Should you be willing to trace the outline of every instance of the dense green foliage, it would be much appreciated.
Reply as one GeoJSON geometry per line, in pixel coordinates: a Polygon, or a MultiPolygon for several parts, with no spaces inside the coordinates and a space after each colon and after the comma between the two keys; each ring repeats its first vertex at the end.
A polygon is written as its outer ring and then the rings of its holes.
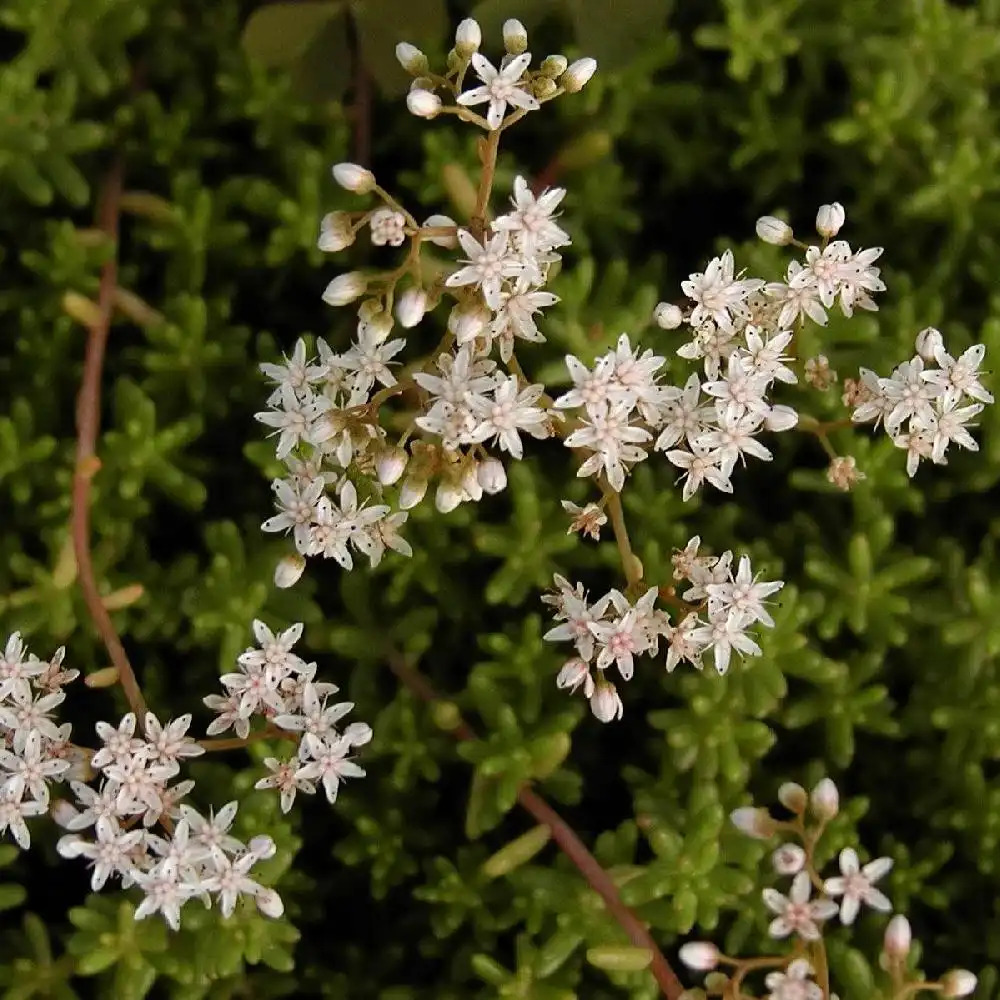
{"type": "MultiPolygon", "coordinates": [[[[735,499],[699,496],[684,505],[665,459],[641,464],[623,495],[633,539],[649,579],[668,579],[671,551],[697,532],[710,549],[747,551],[770,578],[788,581],[761,659],[740,662],[724,679],[640,662],[620,724],[602,726],[554,685],[561,652],[540,640],[547,619],[538,597],[556,570],[601,592],[619,579],[616,546],[568,537],[559,500],[587,495],[558,443],[535,443],[502,495],[441,517],[426,503],[410,519],[411,561],[391,554],[376,571],[313,564],[293,591],[276,591],[271,574],[287,544],[258,530],[271,508],[272,447],[252,418],[268,391],[256,368],[310,332],[346,346],[353,319],[319,301],[332,274],[377,251],[359,245],[332,263],[314,248],[320,215],[355,204],[330,181],[329,164],[354,156],[351,102],[306,100],[286,72],[249,63],[239,41],[251,8],[234,0],[7,0],[0,8],[0,331],[0,637],[20,628],[39,656],[65,642],[69,664],[89,673],[108,663],[78,593],[67,538],[76,395],[86,334],[75,295],[93,299],[108,245],[91,229],[96,192],[115,148],[124,150],[127,191],[120,250],[123,302],[110,335],[92,516],[94,558],[103,593],[141,583],[144,596],[113,613],[151,704],[165,716],[193,710],[200,733],[210,715],[199,703],[250,640],[250,620],[304,621],[307,652],[374,726],[365,780],[348,783],[334,809],[310,799],[282,818],[274,794],[253,791],[263,746],[193,765],[200,805],[243,798],[240,835],[267,829],[280,844],[269,870],[289,908],[280,922],[241,909],[229,922],[192,904],[176,937],[157,921],[132,922],[130,893],[88,894],[85,865],[57,858],[53,824],[35,820],[30,853],[0,847],[0,979],[5,997],[136,997],[328,996],[367,1000],[654,997],[647,972],[603,972],[586,963],[586,949],[625,942],[593,892],[552,844],[503,877],[480,866],[533,822],[513,807],[517,784],[531,778],[615,875],[669,957],[691,929],[748,953],[763,941],[762,845],[740,838],[725,817],[738,804],[773,801],[778,782],[834,776],[848,804],[822,843],[827,857],[849,842],[897,859],[885,891],[912,920],[928,975],[958,964],[983,973],[977,998],[996,997],[1000,956],[1000,620],[999,409],[986,409],[978,433],[983,449],[906,479],[903,456],[885,437],[844,430],[832,438],[868,475],[849,496],[825,484],[823,452],[809,435],[782,435],[774,462],[737,475],[735,499]],[[407,657],[459,708],[483,739],[460,748],[445,730],[448,711],[420,704],[389,671],[393,657],[407,657]]],[[[544,331],[550,341],[521,355],[533,378],[558,383],[566,351],[591,359],[625,330],[671,354],[671,335],[650,324],[652,306],[724,244],[752,274],[780,275],[782,251],[751,240],[755,216],[780,210],[807,231],[820,201],[843,201],[852,245],[885,245],[882,309],[808,335],[843,376],[910,358],[914,333],[932,323],[958,351],[977,341],[1000,358],[1000,104],[1000,2],[739,0],[642,4],[608,35],[606,4],[487,6],[498,16],[523,16],[543,48],[609,58],[590,86],[513,129],[496,187],[503,198],[515,172],[549,171],[568,188],[563,221],[574,237],[544,331]]],[[[458,211],[475,158],[473,130],[411,118],[400,101],[377,96],[370,111],[374,170],[419,213],[458,211]]],[[[869,1000],[873,965],[885,918],[834,932],[833,964],[842,1000],[869,1000]]],[[[79,740],[124,706],[119,694],[77,686],[66,705],[79,740]]],[[[835,388],[822,405],[829,420],[845,415],[835,388]]],[[[441,331],[428,328],[413,338],[429,350],[441,331]]]]}

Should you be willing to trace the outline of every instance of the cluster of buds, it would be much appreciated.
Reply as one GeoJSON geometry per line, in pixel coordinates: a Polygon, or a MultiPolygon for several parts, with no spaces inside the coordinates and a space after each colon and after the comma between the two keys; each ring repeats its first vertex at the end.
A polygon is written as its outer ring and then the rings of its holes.
{"type": "MultiPolygon", "coordinates": [[[[762,899],[771,916],[768,932],[773,939],[791,941],[791,950],[783,954],[740,959],[725,955],[710,941],[692,941],[680,947],[680,959],[689,969],[706,973],[704,987],[684,991],[681,1000],[704,1000],[708,997],[761,997],[770,1000],[835,1000],[824,938],[827,923],[837,916],[843,925],[853,925],[862,905],[881,912],[892,911],[891,901],[874,885],[892,869],[892,859],[883,856],[861,865],[856,849],[844,848],[839,855],[839,874],[823,879],[815,865],[816,848],[828,824],[840,810],[840,793],[832,780],[825,777],[810,792],[795,782],[784,783],[777,796],[792,818],[778,819],[762,807],[743,807],[732,812],[731,821],[745,835],[762,840],[783,839],[770,856],[774,875],[792,879],[787,896],[771,886],[762,890],[762,899]],[[763,972],[763,992],[752,992],[746,980],[763,972]]],[[[967,970],[953,969],[937,981],[924,981],[906,967],[911,947],[911,928],[905,916],[896,913],[887,923],[879,964],[889,982],[883,1000],[903,1000],[924,991],[948,998],[968,997],[977,985],[977,977],[967,970]]]]}

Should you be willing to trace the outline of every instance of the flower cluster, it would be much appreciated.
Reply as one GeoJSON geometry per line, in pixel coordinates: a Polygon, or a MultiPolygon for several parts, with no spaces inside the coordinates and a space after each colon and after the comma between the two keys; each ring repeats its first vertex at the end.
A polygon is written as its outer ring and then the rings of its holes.
{"type": "Polygon", "coordinates": [[[557,678],[557,686],[575,691],[581,686],[595,716],[604,723],[623,716],[623,706],[614,684],[606,679],[607,668],[614,665],[625,682],[633,677],[635,656],[657,656],[661,637],[667,648],[665,667],[670,672],[683,660],[701,670],[703,656],[710,651],[714,667],[720,675],[727,672],[734,650],[745,655],[761,655],[760,646],[746,633],[757,623],[773,628],[774,622],[765,607],[766,599],[783,587],[783,581],[761,581],[753,573],[749,557],[742,556],[734,573],[731,550],[718,557],[698,555],[700,540],[696,535],[674,558],[675,579],[692,583],[679,600],[670,595],[683,611],[676,625],[665,610],[656,607],[660,590],[652,586],[633,604],[615,588],[591,604],[582,583],[573,584],[556,574],[556,592],[542,598],[553,607],[557,624],[543,636],[549,641],[573,641],[577,656],[565,663],[557,678]]]}
{"type": "Polygon", "coordinates": [[[906,470],[910,478],[915,474],[922,458],[937,464],[947,464],[946,453],[950,444],[955,443],[971,451],[978,451],[978,444],[969,432],[969,424],[994,397],[981,384],[979,370],[985,355],[985,346],[973,345],[956,358],[946,351],[941,334],[935,328],[927,328],[917,335],[915,345],[917,353],[912,359],[897,366],[889,377],[880,377],[867,368],[860,369],[860,379],[845,385],[844,403],[854,407],[852,417],[855,422],[881,424],[895,445],[907,452],[906,470]]]}
{"type": "Polygon", "coordinates": [[[328,704],[328,698],[339,690],[335,684],[316,680],[317,663],[305,661],[290,651],[304,631],[300,623],[276,635],[260,620],[252,622],[259,648],[250,648],[238,657],[238,671],[221,676],[226,695],[209,695],[203,700],[217,715],[206,731],[211,736],[233,729],[239,739],[248,739],[253,716],[263,717],[271,726],[264,733],[297,741],[296,753],[287,759],[264,758],[270,774],[256,782],[256,789],[278,789],[282,812],[289,812],[297,792],[315,794],[317,782],[322,783],[328,802],[335,803],[340,782],[346,777],[364,777],[365,771],[350,759],[351,748],[369,743],[373,733],[367,724],[355,721],[339,731],[336,724],[355,707],[351,702],[328,704]]]}
{"type": "MultiPolygon", "coordinates": [[[[708,973],[704,984],[708,994],[750,996],[744,979],[756,969],[773,969],[764,976],[764,997],[771,1000],[836,1000],[837,994],[832,992],[824,936],[826,923],[839,914],[841,924],[852,925],[863,905],[880,912],[891,912],[892,903],[875,884],[891,870],[894,862],[888,857],[877,858],[862,866],[854,848],[844,848],[839,855],[839,874],[823,879],[815,867],[815,849],[827,825],[839,812],[840,794],[832,779],[822,779],[809,793],[798,783],[786,782],[778,791],[779,802],[791,813],[792,819],[775,819],[766,808],[745,807],[735,810],[730,818],[737,828],[750,837],[767,840],[779,835],[787,839],[770,854],[775,875],[792,879],[787,895],[770,886],[762,890],[763,903],[771,915],[767,933],[776,940],[793,939],[796,945],[792,953],[740,960],[723,955],[713,943],[704,941],[692,941],[680,947],[680,960],[691,969],[708,973]],[[813,888],[820,890],[814,899],[813,888]]],[[[905,962],[911,946],[911,929],[905,917],[897,913],[886,926],[880,966],[891,978],[892,991],[885,996],[904,998],[923,988],[954,998],[970,995],[977,985],[976,976],[965,970],[952,970],[936,983],[912,979],[905,962]]]]}

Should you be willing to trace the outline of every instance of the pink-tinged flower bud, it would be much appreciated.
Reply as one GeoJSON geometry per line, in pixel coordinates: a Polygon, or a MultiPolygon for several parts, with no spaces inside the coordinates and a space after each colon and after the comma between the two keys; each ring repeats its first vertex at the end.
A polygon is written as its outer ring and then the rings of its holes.
{"type": "Polygon", "coordinates": [[[465,495],[465,498],[477,502],[482,498],[483,492],[483,488],[479,481],[478,474],[478,463],[472,462],[464,470],[461,481],[461,485],[465,495]]]}
{"type": "Polygon", "coordinates": [[[253,837],[248,843],[248,850],[260,860],[265,860],[274,856],[277,850],[276,846],[272,838],[264,833],[253,837]]]}
{"type": "Polygon", "coordinates": [[[291,587],[302,577],[306,564],[306,558],[298,553],[292,553],[282,558],[278,563],[275,569],[273,578],[275,586],[281,589],[287,589],[291,587]]]}
{"type": "Polygon", "coordinates": [[[955,969],[946,973],[941,980],[942,991],[941,996],[947,998],[956,998],[968,996],[975,990],[978,982],[976,975],[970,971],[962,969],[955,969]]]}
{"type": "Polygon", "coordinates": [[[775,832],[775,825],[773,819],[765,809],[754,807],[742,807],[733,811],[730,815],[730,819],[734,826],[746,835],[756,839],[769,839],[775,832]]]}
{"type": "Polygon", "coordinates": [[[478,480],[483,489],[490,494],[496,494],[503,491],[507,484],[507,475],[502,462],[494,457],[489,457],[480,464],[477,471],[478,480]]]}
{"type": "Polygon", "coordinates": [[[369,170],[357,164],[346,162],[333,165],[332,171],[335,181],[344,189],[357,194],[364,194],[369,192],[374,188],[376,181],[374,174],[369,170]]]}
{"type": "Polygon", "coordinates": [[[455,509],[462,503],[464,491],[457,485],[449,482],[441,482],[438,487],[435,494],[435,506],[438,511],[443,514],[449,513],[455,509]]]}
{"type": "Polygon", "coordinates": [[[337,252],[344,249],[354,243],[356,238],[352,228],[350,217],[346,212],[337,211],[324,216],[321,222],[321,231],[317,243],[318,248],[324,252],[337,252]]]}
{"type": "Polygon", "coordinates": [[[364,333],[372,336],[375,343],[380,344],[387,340],[392,330],[393,322],[391,314],[384,311],[379,311],[362,321],[359,325],[359,333],[364,333]]]}
{"type": "Polygon", "coordinates": [[[912,936],[911,929],[908,919],[899,913],[892,917],[887,926],[884,935],[883,946],[885,954],[891,959],[900,960],[905,959],[911,949],[912,936]]]}
{"type": "Polygon", "coordinates": [[[472,18],[466,18],[461,21],[456,29],[455,44],[455,49],[462,58],[467,59],[480,48],[482,40],[481,29],[477,21],[472,18]]]}
{"type": "Polygon", "coordinates": [[[443,214],[432,214],[423,223],[423,228],[450,228],[454,231],[445,235],[428,236],[427,241],[445,249],[454,249],[458,246],[457,233],[457,224],[455,220],[443,214]]]}
{"type": "Polygon", "coordinates": [[[764,421],[764,425],[767,430],[773,432],[781,432],[789,430],[796,426],[799,418],[795,409],[786,405],[779,404],[771,408],[764,421]]]}
{"type": "Polygon", "coordinates": [[[395,484],[401,477],[406,467],[409,457],[406,451],[399,447],[393,446],[380,451],[375,460],[376,476],[381,484],[387,486],[395,484]]]}
{"type": "Polygon", "coordinates": [[[597,69],[597,63],[595,59],[588,57],[574,61],[562,76],[559,81],[564,90],[569,93],[574,93],[579,91],[590,81],[597,69]]]}
{"type": "Polygon", "coordinates": [[[428,485],[426,478],[409,476],[405,479],[400,490],[399,505],[402,510],[410,510],[422,501],[427,491],[428,485]]]}
{"type": "Polygon", "coordinates": [[[510,55],[518,55],[526,51],[528,44],[527,30],[521,21],[512,18],[505,21],[502,27],[502,32],[505,49],[510,55]]]}
{"type": "Polygon", "coordinates": [[[785,782],[778,788],[778,801],[793,813],[800,814],[804,812],[808,803],[808,796],[806,791],[800,784],[793,782],[785,782]]]}
{"type": "Polygon", "coordinates": [[[55,823],[64,828],[69,826],[70,822],[79,815],[79,812],[71,803],[64,799],[60,799],[55,801],[52,806],[50,812],[55,823]]]}
{"type": "Polygon", "coordinates": [[[561,668],[556,680],[557,688],[574,690],[581,684],[585,684],[585,694],[589,699],[594,693],[594,682],[590,675],[589,665],[582,659],[578,657],[566,662],[561,668]]]}
{"type": "Polygon", "coordinates": [[[593,696],[588,700],[593,714],[600,721],[606,723],[616,719],[621,719],[623,712],[623,704],[614,685],[602,678],[598,679],[593,696]]]}
{"type": "Polygon", "coordinates": [[[789,843],[781,846],[774,851],[771,858],[773,868],[778,875],[794,875],[803,869],[806,858],[804,849],[796,844],[789,843]]]}
{"type": "Polygon", "coordinates": [[[79,857],[87,844],[82,837],[77,834],[68,834],[61,837],[56,845],[57,851],[61,857],[69,859],[79,857]]]}
{"type": "Polygon", "coordinates": [[[491,314],[483,303],[475,301],[458,304],[450,311],[447,323],[447,328],[455,337],[457,345],[462,345],[471,341],[481,334],[490,320],[491,314]]]}
{"type": "Polygon", "coordinates": [[[355,722],[348,725],[342,734],[343,741],[352,746],[361,746],[366,744],[371,741],[373,734],[371,727],[367,723],[359,722],[355,722]]]}
{"type": "Polygon", "coordinates": [[[406,100],[407,108],[414,116],[430,119],[436,116],[442,108],[442,100],[438,95],[429,90],[418,88],[409,91],[406,100]]]}
{"type": "Polygon", "coordinates": [[[680,948],[679,953],[680,960],[689,968],[698,971],[708,971],[715,968],[721,956],[718,948],[710,942],[697,941],[687,943],[680,948]]]}
{"type": "Polygon", "coordinates": [[[683,313],[680,307],[672,303],[664,302],[660,302],[656,307],[654,311],[654,319],[658,326],[663,329],[675,329],[679,327],[683,321],[683,313]]]}
{"type": "Polygon", "coordinates": [[[846,218],[845,210],[840,203],[834,203],[821,205],[816,215],[816,228],[818,233],[825,238],[831,238],[837,235],[844,223],[846,218]]]}
{"type": "Polygon", "coordinates": [[[829,820],[835,817],[839,811],[839,792],[834,782],[828,778],[824,778],[812,790],[810,798],[812,810],[817,817],[824,820],[829,820]]]}
{"type": "Polygon", "coordinates": [[[323,294],[323,301],[332,306],[340,306],[348,304],[363,295],[367,286],[367,281],[364,275],[358,271],[351,271],[340,275],[332,280],[328,285],[323,294]]]}
{"type": "Polygon", "coordinates": [[[915,349],[918,355],[926,361],[931,362],[935,360],[935,355],[938,350],[944,348],[943,338],[938,330],[932,327],[928,327],[918,333],[915,342],[915,349]]]}
{"type": "Polygon", "coordinates": [[[258,911],[263,915],[275,919],[281,917],[284,912],[284,905],[278,893],[272,889],[265,889],[256,893],[255,900],[258,911]]]}
{"type": "Polygon", "coordinates": [[[407,329],[415,327],[423,318],[427,311],[428,299],[426,292],[422,288],[412,287],[405,290],[396,302],[395,312],[397,319],[402,327],[407,329]]]}
{"type": "Polygon", "coordinates": [[[425,54],[417,47],[407,42],[399,42],[395,49],[396,57],[403,69],[415,76],[426,73],[429,68],[428,60],[425,54]]]}
{"type": "Polygon", "coordinates": [[[756,234],[762,241],[774,245],[787,245],[794,239],[793,229],[785,221],[773,216],[764,216],[757,219],[756,224],[756,234]]]}
{"type": "Polygon", "coordinates": [[[568,66],[568,61],[565,56],[558,54],[554,54],[546,57],[540,65],[539,70],[544,76],[554,80],[561,76],[566,70],[568,66]]]}

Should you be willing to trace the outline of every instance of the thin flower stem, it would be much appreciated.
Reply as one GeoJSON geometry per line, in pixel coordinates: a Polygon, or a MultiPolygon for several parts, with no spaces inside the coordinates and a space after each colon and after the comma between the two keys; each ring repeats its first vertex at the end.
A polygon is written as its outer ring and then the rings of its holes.
{"type": "Polygon", "coordinates": [[[642,566],[632,549],[625,521],[620,495],[601,477],[599,484],[606,502],[606,506],[618,547],[626,578],[628,589],[634,589],[638,587],[642,578],[642,566]]]}
{"type": "Polygon", "coordinates": [[[234,737],[230,738],[211,738],[197,741],[199,746],[207,752],[219,752],[239,749],[256,742],[267,739],[298,739],[297,735],[293,732],[286,731],[274,726],[269,726],[264,729],[250,734],[245,738],[234,737]]]}
{"type": "Polygon", "coordinates": [[[813,962],[816,973],[818,984],[823,992],[823,996],[824,1000],[830,1000],[831,994],[829,970],[825,944],[821,936],[815,943],[814,947],[813,962]]]}
{"type": "Polygon", "coordinates": [[[482,149],[482,164],[483,170],[480,181],[476,204],[470,224],[472,235],[482,243],[486,226],[486,214],[495,174],[501,130],[497,129],[489,132],[482,149]]]}
{"type": "MultiPolygon", "coordinates": [[[[610,913],[626,933],[634,946],[649,950],[654,955],[649,968],[663,996],[670,1000],[679,1000],[684,987],[645,926],[623,902],[612,880],[569,825],[527,783],[518,791],[518,803],[541,824],[546,826],[562,851],[577,868],[591,887],[601,898],[610,913]]],[[[441,700],[429,681],[398,652],[391,650],[388,654],[389,666],[402,683],[421,700],[431,703],[441,700]]],[[[459,718],[458,724],[449,731],[458,740],[477,740],[477,735],[465,721],[459,718]]]]}
{"type": "Polygon", "coordinates": [[[76,405],[77,434],[71,505],[71,532],[79,583],[87,609],[118,673],[118,679],[131,709],[141,721],[145,715],[147,707],[135,674],[97,586],[90,549],[90,484],[100,465],[96,452],[100,423],[101,377],[115,298],[118,271],[117,248],[121,196],[123,188],[124,167],[120,154],[114,161],[104,181],[99,198],[98,227],[115,246],[115,250],[103,266],[100,275],[97,318],[88,327],[82,377],[76,405]]]}

